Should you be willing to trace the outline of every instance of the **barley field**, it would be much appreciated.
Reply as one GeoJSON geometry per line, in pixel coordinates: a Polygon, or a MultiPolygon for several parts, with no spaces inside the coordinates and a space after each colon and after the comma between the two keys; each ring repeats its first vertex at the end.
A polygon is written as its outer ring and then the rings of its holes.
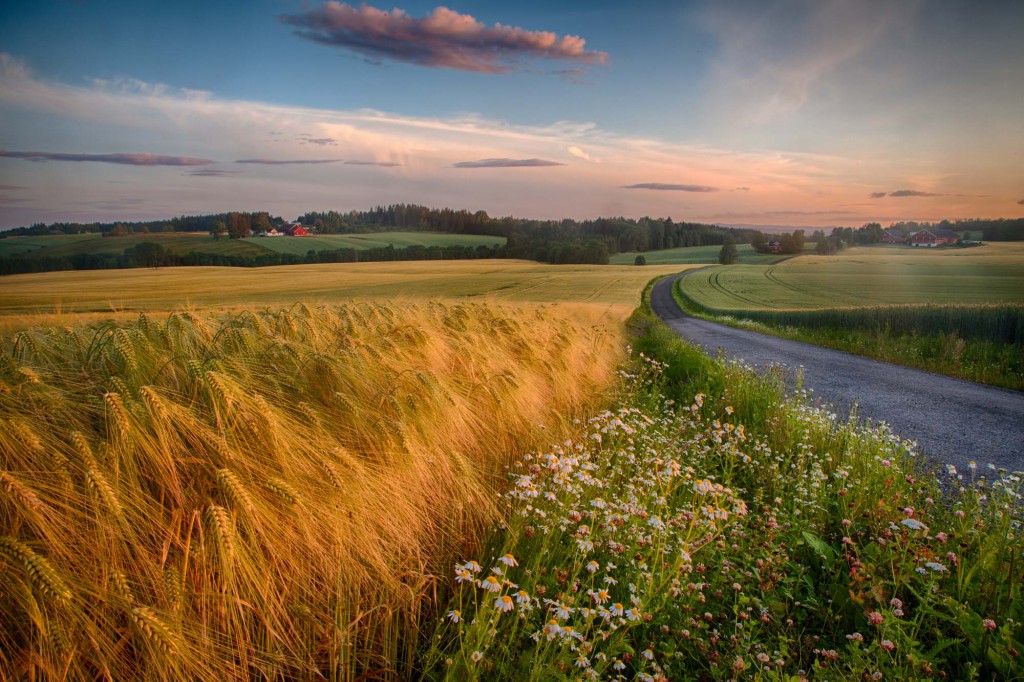
{"type": "Polygon", "coordinates": [[[174,311],[184,307],[224,310],[243,307],[289,305],[297,301],[318,302],[382,301],[401,299],[459,299],[540,303],[552,302],[583,303],[605,306],[625,319],[635,306],[641,291],[652,277],[681,270],[680,266],[621,267],[578,265],[544,265],[526,261],[490,260],[470,261],[327,264],[254,268],[202,267],[64,272],[5,276],[0,291],[0,334],[37,324],[72,324],[110,319],[130,320],[137,312],[174,311]]]}
{"type": "Polygon", "coordinates": [[[582,305],[363,302],[328,306],[295,305],[231,314],[137,314],[132,322],[24,331],[3,338],[0,357],[0,679],[139,680],[317,679],[404,678],[411,674],[422,615],[430,610],[452,562],[495,518],[500,506],[493,496],[511,454],[563,436],[571,419],[594,410],[623,356],[623,321],[605,308],[582,305]]]}

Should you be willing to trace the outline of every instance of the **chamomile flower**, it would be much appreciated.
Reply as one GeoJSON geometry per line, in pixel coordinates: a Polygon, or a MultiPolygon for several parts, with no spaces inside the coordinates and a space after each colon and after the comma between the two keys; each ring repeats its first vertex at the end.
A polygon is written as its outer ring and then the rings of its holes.
{"type": "Polygon", "coordinates": [[[456,623],[461,622],[461,611],[457,610],[458,609],[453,609],[447,613],[447,617],[451,622],[456,623]]]}
{"type": "Polygon", "coordinates": [[[493,574],[480,582],[480,586],[485,590],[491,592],[499,592],[501,589],[501,583],[493,574]]]}
{"type": "Polygon", "coordinates": [[[503,595],[494,600],[494,606],[501,612],[507,612],[513,609],[514,606],[514,602],[512,597],[508,595],[503,595]]]}
{"type": "Polygon", "coordinates": [[[508,553],[497,559],[502,563],[509,567],[514,567],[518,566],[518,562],[512,554],[508,553]]]}

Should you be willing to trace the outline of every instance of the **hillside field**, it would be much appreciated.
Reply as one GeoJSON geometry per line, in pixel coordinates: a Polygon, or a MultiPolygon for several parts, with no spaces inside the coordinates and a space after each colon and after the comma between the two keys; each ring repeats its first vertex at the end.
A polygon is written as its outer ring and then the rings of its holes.
{"type": "MultiPolygon", "coordinates": [[[[638,255],[643,255],[648,265],[683,264],[713,264],[718,262],[718,255],[722,246],[700,246],[698,247],[683,247],[643,252],[632,252],[615,254],[611,258],[610,263],[616,265],[633,265],[638,255]]],[[[778,254],[762,254],[755,252],[750,244],[737,244],[737,250],[740,264],[767,264],[775,262],[785,257],[778,254]]]]}
{"type": "Polygon", "coordinates": [[[572,302],[596,304],[614,309],[621,318],[629,314],[647,282],[653,277],[679,271],[680,266],[558,266],[506,260],[297,265],[255,269],[219,267],[202,267],[61,272],[5,276],[0,301],[0,329],[16,329],[30,323],[45,321],[39,315],[65,317],[76,315],[147,312],[176,310],[183,306],[227,308],[288,304],[300,301],[337,303],[355,300],[436,299],[504,300],[523,302],[572,302]]]}
{"type": "Polygon", "coordinates": [[[774,265],[736,265],[710,269],[686,277],[682,282],[682,291],[702,306],[718,311],[813,309],[886,305],[1007,303],[1024,302],[1024,243],[998,243],[967,249],[945,250],[885,250],[872,247],[853,248],[832,256],[805,255],[774,265]]]}
{"type": "Polygon", "coordinates": [[[336,235],[314,235],[303,237],[255,237],[237,240],[223,238],[218,240],[205,233],[157,233],[139,234],[117,237],[103,237],[99,234],[40,236],[0,239],[0,257],[23,256],[67,257],[77,254],[120,254],[125,250],[145,241],[157,242],[173,253],[179,255],[195,252],[224,255],[258,256],[265,253],[286,253],[302,255],[310,251],[348,249],[364,250],[392,245],[397,249],[412,245],[435,246],[495,246],[505,244],[505,239],[501,237],[420,232],[381,232],[375,233],[336,235]]]}

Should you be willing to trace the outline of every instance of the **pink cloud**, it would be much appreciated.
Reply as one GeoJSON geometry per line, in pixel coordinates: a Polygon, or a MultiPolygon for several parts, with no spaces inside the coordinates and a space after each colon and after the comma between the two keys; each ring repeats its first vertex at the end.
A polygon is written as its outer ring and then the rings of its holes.
{"type": "Polygon", "coordinates": [[[574,35],[559,36],[551,32],[526,30],[497,23],[489,27],[470,16],[440,6],[424,18],[414,18],[399,8],[389,12],[362,4],[358,8],[331,0],[317,9],[302,13],[280,15],[281,22],[297,27],[297,34],[311,41],[360,53],[372,59],[386,59],[423,65],[486,73],[504,73],[516,69],[523,59],[547,59],[573,61],[588,64],[602,64],[608,59],[605,52],[586,50],[586,40],[574,35]]]}

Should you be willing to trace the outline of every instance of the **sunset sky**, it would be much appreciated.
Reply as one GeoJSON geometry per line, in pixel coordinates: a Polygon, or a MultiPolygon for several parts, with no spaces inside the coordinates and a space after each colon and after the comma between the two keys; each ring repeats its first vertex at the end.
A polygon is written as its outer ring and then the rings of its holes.
{"type": "Polygon", "coordinates": [[[233,210],[266,210],[289,219],[309,210],[348,210],[404,202],[541,218],[647,215],[728,224],[813,226],[1024,215],[1024,2],[898,0],[701,2],[416,2],[359,4],[295,0],[202,1],[14,1],[0,7],[0,229],[38,222],[137,220],[233,210]]]}

